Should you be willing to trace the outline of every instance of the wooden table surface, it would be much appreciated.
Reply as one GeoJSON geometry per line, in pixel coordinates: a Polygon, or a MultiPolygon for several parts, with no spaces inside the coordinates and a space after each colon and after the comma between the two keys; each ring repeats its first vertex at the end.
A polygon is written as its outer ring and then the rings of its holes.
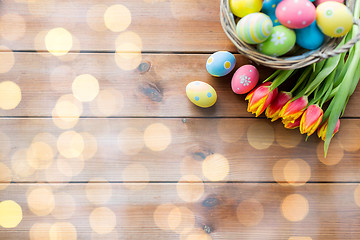
{"type": "MultiPolygon", "coordinates": [[[[255,118],[247,112],[244,97],[232,93],[230,86],[231,77],[215,78],[206,73],[205,62],[210,54],[219,50],[237,51],[222,30],[219,19],[219,0],[1,0],[0,6],[0,239],[9,240],[137,239],[224,240],[240,239],[263,240],[311,240],[360,239],[360,93],[356,92],[351,99],[341,123],[341,130],[334,138],[327,158],[323,158],[323,143],[314,135],[307,140],[296,130],[285,130],[281,123],[272,123],[263,117],[255,118]],[[210,83],[218,92],[218,101],[213,108],[201,109],[190,103],[185,94],[185,86],[194,79],[210,83]]],[[[259,66],[261,81],[273,70],[259,66]]],[[[246,57],[236,54],[237,66],[249,63],[246,57]]]]}

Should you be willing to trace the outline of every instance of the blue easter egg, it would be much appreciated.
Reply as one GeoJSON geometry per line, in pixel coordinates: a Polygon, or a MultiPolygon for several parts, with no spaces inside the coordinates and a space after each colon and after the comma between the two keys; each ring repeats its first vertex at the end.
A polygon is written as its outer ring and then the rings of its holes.
{"type": "Polygon", "coordinates": [[[263,5],[261,11],[269,16],[272,22],[274,27],[280,25],[281,25],[276,16],[275,12],[277,5],[283,0],[264,0],[263,3],[263,5]]]}
{"type": "Polygon", "coordinates": [[[208,59],[206,63],[206,68],[209,73],[213,76],[218,77],[224,76],[231,72],[234,69],[236,60],[235,59],[234,55],[229,52],[225,51],[220,51],[213,53],[208,59]]]}
{"type": "Polygon", "coordinates": [[[325,36],[324,35],[318,27],[316,23],[316,21],[315,20],[312,24],[305,28],[295,30],[296,36],[296,43],[303,48],[310,50],[314,50],[320,47],[324,41],[325,36]]]}

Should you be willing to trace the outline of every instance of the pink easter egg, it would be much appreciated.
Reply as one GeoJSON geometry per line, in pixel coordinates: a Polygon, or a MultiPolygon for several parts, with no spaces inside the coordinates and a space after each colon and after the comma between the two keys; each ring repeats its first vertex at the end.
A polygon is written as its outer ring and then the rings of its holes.
{"type": "Polygon", "coordinates": [[[316,0],[315,3],[316,6],[320,5],[321,3],[329,1],[333,1],[341,3],[344,3],[344,0],[316,0]]]}
{"type": "Polygon", "coordinates": [[[259,73],[255,66],[249,65],[243,65],[234,73],[231,84],[233,92],[237,94],[244,94],[249,92],[255,87],[258,82],[259,78],[259,73]]]}
{"type": "Polygon", "coordinates": [[[312,2],[308,0],[282,0],[278,5],[275,12],[276,16],[281,24],[289,28],[294,29],[299,29],[304,28],[310,25],[316,18],[316,9],[312,2]]]}

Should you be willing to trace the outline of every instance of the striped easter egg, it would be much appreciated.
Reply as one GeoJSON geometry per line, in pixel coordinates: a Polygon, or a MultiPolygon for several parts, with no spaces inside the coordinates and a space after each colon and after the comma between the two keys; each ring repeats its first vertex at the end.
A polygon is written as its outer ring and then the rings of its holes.
{"type": "Polygon", "coordinates": [[[270,35],[273,27],[273,24],[270,18],[270,17],[265,14],[261,13],[251,13],[242,18],[238,23],[236,28],[237,34],[241,40],[249,44],[256,44],[264,42],[270,35]]]}

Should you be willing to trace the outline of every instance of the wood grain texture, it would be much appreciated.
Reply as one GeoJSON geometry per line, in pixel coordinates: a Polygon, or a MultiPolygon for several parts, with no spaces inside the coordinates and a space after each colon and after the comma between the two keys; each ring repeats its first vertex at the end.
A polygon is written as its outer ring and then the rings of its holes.
{"type": "MultiPolygon", "coordinates": [[[[14,50],[47,50],[44,44],[38,41],[41,32],[60,27],[66,29],[72,34],[74,41],[72,50],[115,51],[115,42],[120,32],[113,32],[105,27],[104,18],[105,9],[113,5],[120,4],[126,7],[131,13],[131,23],[128,27],[124,26],[122,30],[134,32],[142,39],[142,51],[162,51],[171,52],[175,51],[186,52],[211,52],[219,50],[236,50],[223,31],[219,19],[219,11],[220,1],[192,0],[169,0],[165,1],[151,0],[124,0],[120,1],[110,0],[101,1],[93,0],[88,1],[80,0],[76,1],[58,0],[20,1],[4,0],[0,4],[2,10],[1,15],[14,14],[21,16],[0,22],[4,29],[1,33],[6,37],[3,44],[14,50]],[[16,34],[8,28],[17,30],[16,34]]],[[[120,25],[129,20],[118,14],[112,21],[120,25]]]]}
{"type": "MultiPolygon", "coordinates": [[[[113,54],[70,54],[68,61],[63,61],[49,54],[15,53],[15,63],[12,69],[8,72],[1,74],[2,80],[11,80],[18,84],[22,92],[22,101],[14,110],[0,110],[0,116],[51,116],[57,101],[61,96],[72,93],[72,84],[75,78],[82,74],[90,74],[99,80],[100,91],[106,91],[93,101],[83,103],[81,116],[93,116],[148,117],[152,116],[163,117],[252,117],[246,110],[248,104],[244,100],[244,95],[235,95],[231,89],[231,76],[216,78],[209,75],[205,68],[205,62],[209,55],[205,54],[193,55],[161,54],[142,54],[142,64],[137,68],[130,71],[123,70],[116,66],[113,54]],[[203,81],[210,84],[217,90],[218,100],[214,107],[207,109],[198,108],[187,99],[185,92],[185,88],[188,83],[196,80],[203,81]],[[110,94],[109,90],[115,93],[110,94]]],[[[344,117],[359,117],[360,109],[356,102],[360,101],[358,90],[351,98],[344,117]]],[[[261,67],[260,74],[260,80],[264,80],[272,71],[261,67]]],[[[237,55],[237,67],[249,63],[243,56],[237,55]]]]}
{"type": "MultiPolygon", "coordinates": [[[[28,239],[30,230],[35,224],[45,224],[43,231],[44,235],[53,234],[68,234],[68,240],[76,231],[77,239],[141,239],[145,238],[150,239],[268,239],[272,240],[305,239],[333,240],[337,239],[359,239],[360,235],[359,225],[360,221],[358,213],[360,210],[356,203],[354,196],[358,199],[358,192],[354,194],[359,184],[311,184],[300,187],[284,187],[277,184],[205,184],[200,186],[205,191],[196,202],[185,202],[178,194],[179,185],[173,184],[150,184],[137,191],[129,189],[123,184],[112,184],[108,185],[91,183],[93,184],[71,184],[71,186],[55,184],[50,186],[43,184],[11,184],[7,189],[3,190],[1,200],[12,199],[22,207],[23,219],[17,227],[12,229],[1,229],[0,234],[1,239],[28,239]],[[30,195],[40,189],[47,189],[47,198],[56,200],[42,204],[45,210],[49,206],[48,216],[37,216],[38,209],[34,208],[41,200],[34,198],[30,195]],[[111,192],[102,204],[95,204],[89,201],[94,193],[101,192],[105,188],[110,188],[111,192]],[[58,222],[72,224],[73,228],[49,228],[58,222]],[[63,195],[67,195],[66,201],[58,201],[63,195]],[[203,229],[205,225],[211,234],[206,234],[203,229]],[[102,235],[95,232],[111,232],[102,235]],[[91,188],[93,192],[86,191],[91,188]],[[168,203],[168,207],[163,206],[168,203]]],[[[197,188],[199,184],[185,184],[188,189],[197,188]]],[[[32,236],[36,236],[36,227],[31,232],[32,236]]]]}
{"type": "Polygon", "coordinates": [[[281,123],[271,123],[265,119],[207,119],[185,118],[166,119],[161,118],[143,119],[80,119],[72,129],[59,129],[52,119],[22,119],[12,118],[0,120],[0,145],[1,161],[12,173],[11,181],[20,182],[44,181],[53,182],[87,181],[98,176],[109,181],[177,181],[185,175],[195,175],[199,181],[250,181],[281,182],[301,185],[308,181],[317,182],[347,182],[360,181],[358,171],[359,167],[360,134],[350,134],[360,131],[360,120],[343,120],[340,133],[334,138],[327,159],[323,158],[323,142],[313,135],[307,142],[298,130],[285,130],[281,123]]]}

